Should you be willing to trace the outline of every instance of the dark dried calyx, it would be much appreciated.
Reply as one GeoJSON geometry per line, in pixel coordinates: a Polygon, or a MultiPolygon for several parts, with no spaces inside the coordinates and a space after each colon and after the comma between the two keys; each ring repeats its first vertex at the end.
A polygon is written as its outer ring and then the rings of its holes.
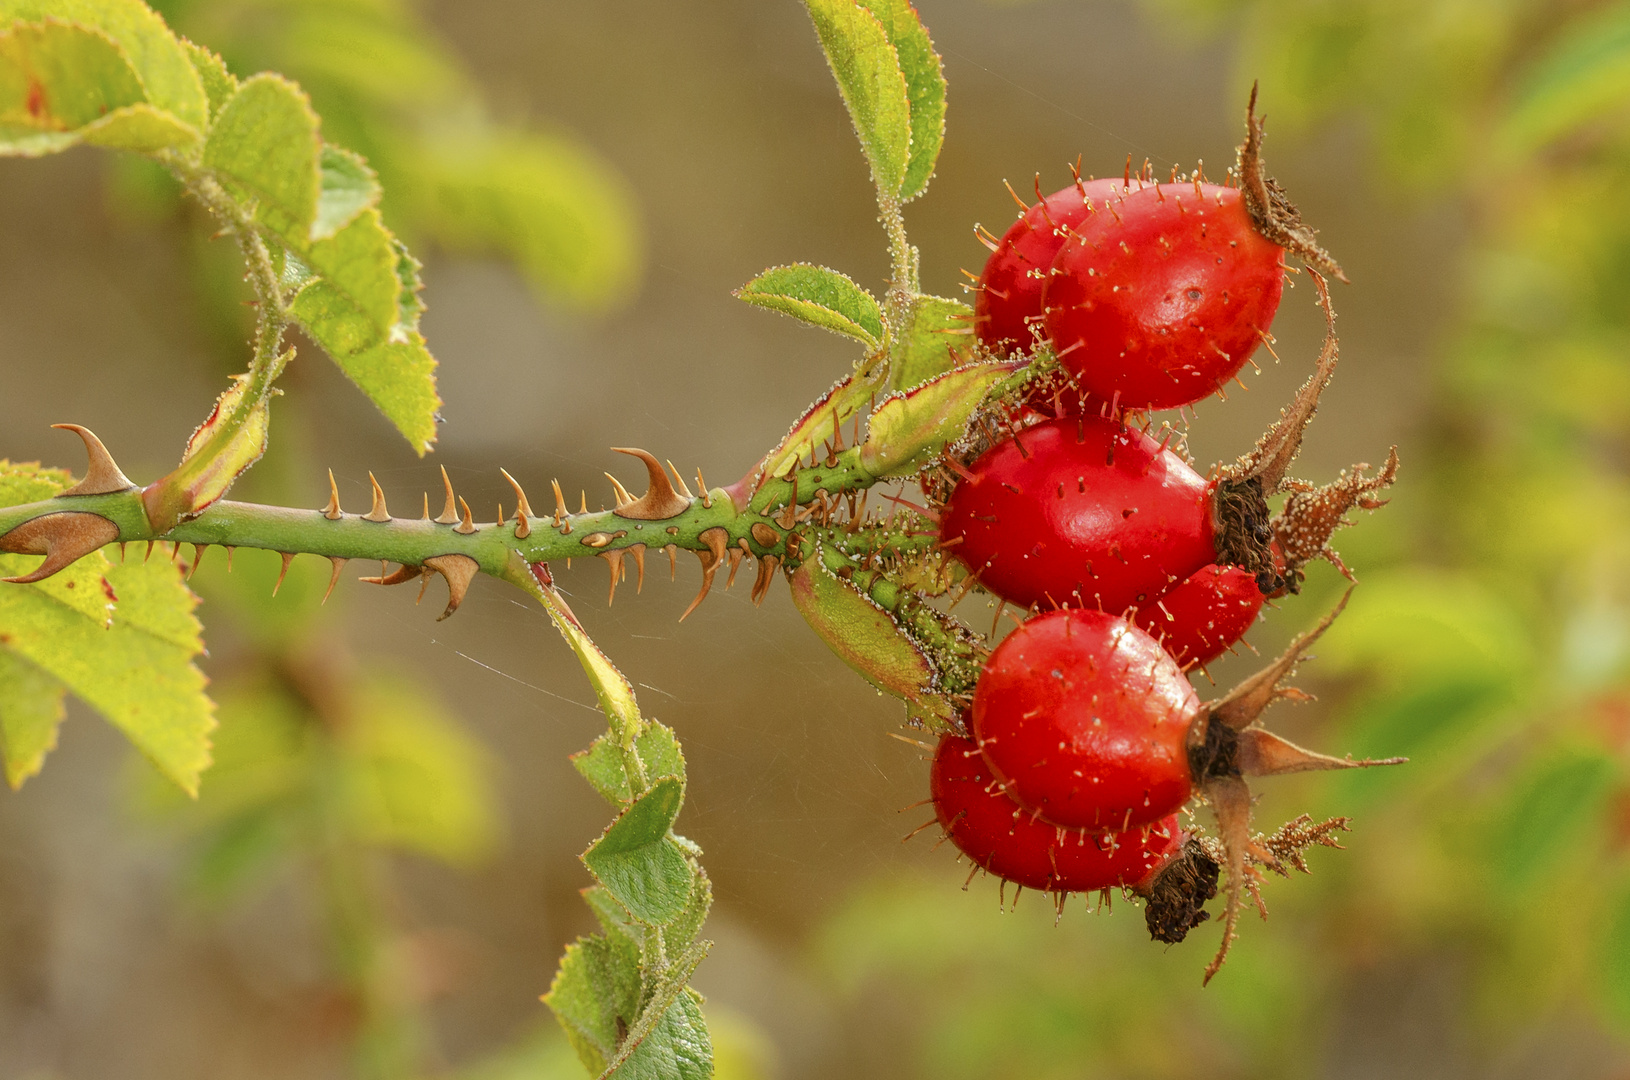
{"type": "Polygon", "coordinates": [[[1216,897],[1220,869],[1218,863],[1208,856],[1195,839],[1188,839],[1180,855],[1158,874],[1151,886],[1145,909],[1146,924],[1153,940],[1174,944],[1184,940],[1188,931],[1206,922],[1210,915],[1203,909],[1205,903],[1216,897]]]}

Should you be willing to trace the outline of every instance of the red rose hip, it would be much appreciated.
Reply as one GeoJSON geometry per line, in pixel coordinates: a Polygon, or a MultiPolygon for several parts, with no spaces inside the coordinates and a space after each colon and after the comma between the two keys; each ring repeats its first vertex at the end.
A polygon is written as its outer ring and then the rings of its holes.
{"type": "Polygon", "coordinates": [[[1062,363],[1085,389],[1126,409],[1171,408],[1201,400],[1234,377],[1257,348],[1273,320],[1283,290],[1283,249],[1256,231],[1239,190],[1210,184],[1159,184],[1133,191],[1083,222],[1058,252],[1044,291],[1044,325],[1062,363]]]}
{"type": "Polygon", "coordinates": [[[999,877],[1031,889],[1056,892],[1087,891],[1120,886],[1136,888],[1153,877],[1182,847],[1183,839],[1175,814],[1147,827],[1116,834],[1064,829],[1038,820],[1003,794],[972,740],[948,734],[941,739],[933,761],[930,786],[938,820],[953,843],[977,865],[999,877]]]}
{"type": "Polygon", "coordinates": [[[1254,575],[1238,567],[1208,564],[1155,600],[1139,607],[1132,619],[1162,645],[1184,670],[1211,662],[1241,640],[1256,620],[1265,599],[1254,575]]]}
{"type": "Polygon", "coordinates": [[[1174,661],[1149,634],[1128,621],[1096,611],[1060,610],[1030,619],[1001,642],[988,659],[973,695],[972,729],[980,751],[1012,800],[1057,826],[1119,832],[1155,822],[1182,807],[1193,791],[1188,752],[1189,727],[1202,708],[1195,692],[1174,661]]]}
{"type": "Polygon", "coordinates": [[[1101,416],[1064,417],[1037,424],[1000,443],[974,461],[947,500],[941,514],[941,538],[986,589],[1019,606],[1086,607],[1117,613],[1155,598],[1215,559],[1208,485],[1186,462],[1144,433],[1101,416]]]}
{"type": "Polygon", "coordinates": [[[1107,179],[1073,184],[1030,206],[1003,236],[986,262],[975,298],[975,332],[981,344],[999,354],[1030,350],[1043,317],[1042,295],[1047,275],[1068,234],[1096,212],[1100,212],[1107,202],[1125,191],[1122,179],[1107,179]]]}

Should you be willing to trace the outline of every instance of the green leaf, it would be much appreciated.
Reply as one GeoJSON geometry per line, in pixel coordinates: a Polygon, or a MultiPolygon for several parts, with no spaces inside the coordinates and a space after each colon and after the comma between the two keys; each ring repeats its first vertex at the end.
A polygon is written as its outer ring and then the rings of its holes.
{"type": "Polygon", "coordinates": [[[614,1056],[623,1037],[638,1017],[641,981],[637,958],[614,946],[607,939],[596,935],[580,938],[566,949],[561,965],[543,1001],[549,1006],[584,1066],[594,1075],[600,1075],[614,1056]]]}
{"type": "Polygon", "coordinates": [[[850,0],[806,0],[806,5],[864,151],[881,199],[894,200],[900,196],[911,153],[912,121],[908,85],[897,54],[879,18],[850,0]]]}
{"type": "MultiPolygon", "coordinates": [[[[616,743],[608,733],[596,738],[588,750],[572,755],[571,760],[575,768],[602,796],[615,805],[627,804],[632,798],[632,788],[616,743]]],[[[647,778],[673,776],[683,782],[685,778],[685,764],[682,752],[672,730],[659,723],[647,722],[645,729],[635,738],[636,751],[645,767],[647,778]]]]}
{"type": "Polygon", "coordinates": [[[870,418],[867,438],[860,451],[860,464],[875,476],[909,475],[940,454],[948,443],[963,436],[969,418],[996,385],[1021,367],[1015,362],[972,365],[949,371],[914,389],[892,395],[880,403],[870,418]]]}
{"type": "Polygon", "coordinates": [[[82,27],[54,22],[42,25],[18,24],[0,34],[0,154],[32,156],[60,151],[78,142],[78,130],[118,109],[143,103],[144,97],[140,81],[119,46],[107,36],[82,27]]]}
{"type": "Polygon", "coordinates": [[[60,682],[11,652],[0,649],[0,757],[4,762],[7,782],[14,789],[41,770],[45,756],[56,747],[58,728],[65,714],[63,700],[67,690],[60,682]]]}
{"type": "Polygon", "coordinates": [[[381,191],[377,176],[360,155],[325,143],[320,152],[320,189],[315,220],[311,228],[312,240],[328,239],[351,223],[362,211],[376,207],[380,201],[381,191]]]}
{"type": "Polygon", "coordinates": [[[871,349],[878,348],[884,337],[883,315],[876,299],[847,276],[832,270],[810,264],[795,264],[767,270],[733,293],[745,302],[780,312],[801,320],[860,340],[871,349]]]}
{"type": "Polygon", "coordinates": [[[223,106],[237,91],[239,82],[228,70],[224,61],[220,56],[203,47],[183,38],[180,43],[197,73],[208,102],[209,119],[213,120],[223,106]]]}
{"type": "Polygon", "coordinates": [[[613,1074],[619,1080],[710,1080],[713,1076],[713,1052],[698,994],[688,988],[677,996],[659,1021],[613,1074]]]}
{"type": "Polygon", "coordinates": [[[200,133],[208,126],[208,102],[202,83],[182,43],[169,30],[159,16],[139,0],[0,0],[0,26],[19,20],[42,21],[49,18],[80,23],[106,35],[120,47],[140,81],[144,100],[200,133]]]}
{"type": "Polygon", "coordinates": [[[231,187],[257,202],[257,219],[273,232],[287,239],[299,252],[307,246],[316,217],[321,181],[318,119],[304,93],[293,83],[279,75],[264,72],[246,80],[221,108],[204,147],[203,162],[231,187]]]}
{"type": "Polygon", "coordinates": [[[907,0],[857,0],[878,19],[895,50],[908,90],[911,124],[910,157],[900,196],[902,201],[909,201],[925,191],[932,176],[943,141],[946,110],[946,85],[940,59],[916,10],[907,0]]]}
{"type": "Polygon", "coordinates": [[[1616,780],[1618,770],[1612,756],[1594,748],[1571,748],[1546,761],[1517,789],[1491,836],[1495,866],[1505,885],[1517,890],[1529,885],[1566,855],[1587,827],[1599,818],[1601,809],[1616,780]]]}
{"type": "Polygon", "coordinates": [[[909,390],[968,361],[973,331],[973,310],[959,301],[922,294],[914,299],[908,324],[896,334],[890,350],[889,369],[889,388],[895,390],[909,390]]]}
{"type": "Polygon", "coordinates": [[[1584,18],[1574,19],[1531,66],[1500,129],[1500,143],[1512,154],[1528,154],[1538,147],[1609,116],[1621,124],[1630,118],[1630,5],[1615,4],[1584,18]]]}
{"type": "Polygon", "coordinates": [[[418,851],[455,865],[469,865],[492,852],[498,833],[498,812],[490,793],[492,763],[484,747],[419,688],[403,684],[401,678],[372,678],[354,689],[354,713],[340,737],[345,752],[346,804],[356,835],[366,842],[418,851]]]}
{"type": "Polygon", "coordinates": [[[137,104],[119,109],[81,129],[81,138],[86,144],[150,155],[165,150],[185,151],[201,140],[199,133],[170,114],[146,104],[137,104]]]}
{"type": "Polygon", "coordinates": [[[684,908],[664,929],[664,939],[670,949],[677,950],[683,948],[696,938],[711,907],[713,896],[711,881],[700,865],[691,863],[694,875],[691,895],[684,908]]]}
{"type": "Polygon", "coordinates": [[[824,552],[819,550],[804,561],[790,579],[793,602],[810,626],[837,655],[879,689],[913,702],[930,692],[934,669],[918,644],[898,624],[892,615],[827,567],[824,552]]]}
{"type": "Polygon", "coordinates": [[[427,174],[429,188],[423,212],[440,243],[455,251],[503,253],[511,257],[540,295],[590,310],[603,310],[626,296],[639,274],[641,260],[638,202],[616,169],[571,140],[531,132],[460,132],[442,139],[428,139],[414,150],[427,174]]]}
{"type": "Polygon", "coordinates": [[[838,427],[846,423],[868,404],[874,393],[873,382],[856,374],[839,381],[817,400],[793,426],[786,437],[764,460],[761,466],[764,478],[782,478],[796,468],[801,459],[811,454],[833,436],[838,427]]]}
{"type": "Polygon", "coordinates": [[[690,865],[669,834],[683,800],[684,784],[672,777],[657,780],[648,791],[623,812],[581,858],[592,873],[638,921],[660,925],[669,922],[683,910],[692,892],[692,874],[690,865]]]}

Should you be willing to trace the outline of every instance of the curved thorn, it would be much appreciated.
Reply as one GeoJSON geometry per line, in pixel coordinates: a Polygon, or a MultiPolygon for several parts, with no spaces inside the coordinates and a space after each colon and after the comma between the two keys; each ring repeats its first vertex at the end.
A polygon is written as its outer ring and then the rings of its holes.
{"type": "Polygon", "coordinates": [[[516,514],[517,523],[514,535],[519,539],[526,539],[530,534],[530,528],[529,519],[533,514],[525,493],[521,486],[510,473],[501,468],[500,472],[513,488],[517,497],[518,503],[516,514]]]}
{"type": "Polygon", "coordinates": [[[445,500],[443,511],[434,519],[434,523],[446,525],[458,523],[460,519],[457,509],[453,487],[444,465],[441,468],[441,474],[444,482],[445,500]]]}
{"type": "Polygon", "coordinates": [[[438,622],[447,619],[460,607],[466,595],[471,581],[479,569],[478,563],[471,557],[459,553],[426,558],[424,566],[443,575],[449,586],[449,603],[443,613],[438,617],[438,622]]]}
{"type": "Polygon", "coordinates": [[[331,577],[320,604],[325,606],[339,579],[343,567],[348,559],[337,557],[329,557],[332,564],[331,577]]]}
{"type": "Polygon", "coordinates": [[[337,486],[332,469],[328,469],[328,474],[330,481],[331,491],[328,503],[321,513],[329,520],[338,520],[343,517],[343,512],[340,508],[337,486]]]}
{"type": "MultiPolygon", "coordinates": [[[[553,479],[551,483],[556,505],[553,521],[554,527],[561,527],[565,518],[569,513],[558,479],[553,479]]],[[[570,526],[568,522],[565,527],[565,532],[569,534],[570,526]]]]}
{"type": "Polygon", "coordinates": [[[64,512],[45,515],[23,523],[0,537],[0,551],[19,554],[45,555],[45,561],[29,574],[0,579],[7,583],[26,584],[44,580],[102,547],[118,540],[119,530],[113,522],[99,515],[82,512],[64,512]]]}
{"type": "Polygon", "coordinates": [[[53,424],[52,428],[71,431],[81,437],[88,455],[88,466],[85,476],[75,485],[59,493],[58,497],[84,495],[105,494],[132,489],[137,486],[125,476],[98,437],[87,428],[76,424],[53,424]]]}
{"type": "Polygon", "coordinates": [[[290,565],[295,557],[295,553],[289,552],[281,552],[282,563],[277,580],[274,584],[272,596],[276,597],[286,576],[290,565]]]}
{"type": "Polygon", "coordinates": [[[738,546],[728,551],[729,570],[725,587],[727,591],[732,587],[743,558],[750,553],[747,540],[743,538],[738,541],[738,546]]]}
{"type": "Polygon", "coordinates": [[[615,509],[619,510],[624,506],[632,503],[636,500],[623,486],[617,478],[608,472],[604,474],[613,486],[616,499],[615,509]]]}
{"type": "Polygon", "coordinates": [[[757,576],[751,596],[755,606],[761,605],[769,590],[780,562],[779,556],[767,555],[760,559],[757,576]]]}
{"type": "Polygon", "coordinates": [[[642,592],[645,569],[645,557],[646,545],[641,543],[632,545],[627,550],[635,560],[637,570],[636,594],[642,592]]]}
{"type": "Polygon", "coordinates": [[[391,519],[382,490],[375,477],[370,470],[369,478],[372,489],[372,505],[368,514],[363,516],[363,520],[374,522],[387,522],[391,519]]]}
{"type": "Polygon", "coordinates": [[[676,580],[677,557],[677,545],[670,543],[663,548],[670,560],[670,582],[676,580]]]}
{"type": "Polygon", "coordinates": [[[470,535],[476,533],[478,529],[474,526],[470,509],[466,501],[461,497],[457,500],[462,511],[462,521],[455,527],[454,531],[463,535],[470,535]]]}
{"type": "Polygon", "coordinates": [[[606,560],[610,571],[610,584],[608,598],[608,607],[613,606],[616,589],[624,573],[623,566],[623,553],[621,549],[602,552],[600,557],[606,560]]]}
{"type": "Polygon", "coordinates": [[[663,520],[677,516],[689,508],[691,498],[679,496],[660,462],[647,451],[635,448],[612,447],[613,451],[639,458],[646,468],[648,475],[648,490],[637,499],[626,500],[615,509],[617,516],[639,520],[663,520]]]}
{"type": "Polygon", "coordinates": [[[715,575],[724,557],[729,534],[725,527],[713,527],[702,532],[699,537],[707,546],[707,550],[696,553],[703,567],[703,578],[700,590],[696,597],[680,618],[681,622],[696,609],[709,593],[715,575]]]}
{"type": "Polygon", "coordinates": [[[376,577],[362,577],[357,580],[362,582],[386,586],[404,583],[422,575],[424,571],[422,566],[403,564],[395,571],[387,575],[382,571],[381,575],[376,577]]]}

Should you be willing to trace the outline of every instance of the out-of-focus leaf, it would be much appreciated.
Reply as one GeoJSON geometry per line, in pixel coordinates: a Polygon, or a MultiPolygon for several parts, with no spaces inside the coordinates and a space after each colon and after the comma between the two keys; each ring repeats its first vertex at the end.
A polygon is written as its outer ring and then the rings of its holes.
{"type": "Polygon", "coordinates": [[[910,110],[910,156],[901,191],[901,201],[909,201],[925,191],[932,176],[943,141],[946,110],[946,86],[940,59],[915,9],[908,0],[857,0],[878,19],[895,51],[907,84],[910,110]]]}
{"type": "Polygon", "coordinates": [[[1550,43],[1547,49],[1531,64],[1501,125],[1500,140],[1509,153],[1523,154],[1599,120],[1630,121],[1630,4],[1614,3],[1572,23],[1550,43]]]}
{"type": "Polygon", "coordinates": [[[58,728],[65,714],[63,700],[67,690],[61,683],[13,653],[0,648],[0,757],[4,762],[7,783],[16,790],[26,779],[39,773],[47,754],[56,747],[58,728]]]}
{"type": "Polygon", "coordinates": [[[18,24],[0,33],[0,154],[31,156],[55,152],[77,143],[78,130],[115,110],[145,101],[140,81],[118,45],[107,36],[90,29],[55,22],[46,24],[18,24]]]}
{"type": "Polygon", "coordinates": [[[363,211],[377,206],[382,192],[376,174],[359,155],[324,143],[320,156],[320,190],[315,220],[310,231],[313,240],[327,239],[349,224],[363,211]]]}
{"type": "Polygon", "coordinates": [[[908,326],[897,333],[890,351],[889,387],[893,390],[909,390],[966,362],[972,338],[973,312],[969,306],[958,301],[925,295],[914,299],[908,326]]]}
{"type": "Polygon", "coordinates": [[[626,184],[611,166],[571,140],[537,133],[506,131],[428,140],[412,149],[424,171],[428,195],[423,211],[438,240],[454,251],[501,252],[512,258],[528,279],[545,297],[591,310],[605,309],[623,297],[636,279],[641,261],[637,204],[626,184]]]}
{"type": "MultiPolygon", "coordinates": [[[[210,763],[209,735],[214,726],[214,705],[203,692],[207,680],[191,661],[202,651],[201,629],[192,612],[198,601],[182,581],[180,568],[164,558],[113,566],[97,552],[45,581],[28,585],[0,585],[0,644],[59,682],[114,723],[167,776],[190,794],[196,794],[199,774],[210,763]]],[[[11,505],[50,497],[67,485],[66,472],[0,462],[0,503],[11,505]]],[[[0,577],[25,572],[39,563],[36,556],[0,555],[0,577]]]]}
{"type": "Polygon", "coordinates": [[[870,348],[877,348],[884,336],[882,312],[875,298],[851,279],[836,271],[810,264],[794,264],[767,270],[737,290],[734,295],[748,303],[780,312],[801,320],[860,340],[870,348]]]}
{"type": "Polygon", "coordinates": [[[478,861],[492,850],[496,839],[498,815],[491,797],[491,764],[483,747],[422,693],[396,683],[373,678],[355,689],[354,713],[341,734],[348,761],[349,804],[357,836],[366,842],[415,850],[457,865],[478,861]]]}
{"type": "Polygon", "coordinates": [[[305,79],[329,81],[380,105],[418,110],[459,97],[468,84],[456,61],[429,30],[415,24],[400,5],[325,3],[296,6],[284,20],[280,54],[288,59],[287,69],[305,79]]]}
{"type": "Polygon", "coordinates": [[[181,39],[181,43],[199,78],[207,99],[209,116],[212,121],[223,105],[237,92],[239,82],[229,71],[221,57],[205,48],[185,39],[181,39]]]}
{"type": "Polygon", "coordinates": [[[896,50],[879,18],[852,0],[806,0],[806,5],[864,151],[881,199],[892,200],[899,198],[911,156],[912,118],[908,85],[896,50]]]}
{"type": "Polygon", "coordinates": [[[1610,901],[1609,922],[1599,948],[1595,949],[1605,1001],[1613,1018],[1622,1029],[1630,1028],[1630,882],[1626,882],[1622,876],[1610,901]]]}
{"type": "Polygon", "coordinates": [[[1517,890],[1529,885],[1570,851],[1588,826],[1597,819],[1618,772],[1613,758],[1595,748],[1574,748],[1545,761],[1517,787],[1488,838],[1495,865],[1505,885],[1517,890]]]}
{"type": "Polygon", "coordinates": [[[199,133],[170,114],[146,104],[136,104],[119,109],[80,129],[80,137],[86,144],[146,154],[167,150],[186,151],[200,140],[199,133]]]}
{"type": "Polygon", "coordinates": [[[321,184],[319,122],[305,94],[293,83],[277,74],[263,73],[246,80],[220,110],[205,145],[203,163],[243,195],[256,201],[258,219],[301,251],[306,245],[316,216],[321,184]]]}
{"type": "Polygon", "coordinates": [[[143,99],[198,132],[208,126],[209,111],[206,93],[182,43],[170,32],[160,17],[139,0],[0,0],[0,27],[19,20],[40,21],[50,18],[80,23],[101,32],[120,46],[141,83],[143,99]]]}
{"type": "Polygon", "coordinates": [[[669,834],[683,800],[683,782],[671,777],[656,781],[649,790],[631,805],[583,855],[584,864],[626,909],[639,921],[661,925],[670,921],[682,911],[692,892],[691,867],[669,834]]]}

